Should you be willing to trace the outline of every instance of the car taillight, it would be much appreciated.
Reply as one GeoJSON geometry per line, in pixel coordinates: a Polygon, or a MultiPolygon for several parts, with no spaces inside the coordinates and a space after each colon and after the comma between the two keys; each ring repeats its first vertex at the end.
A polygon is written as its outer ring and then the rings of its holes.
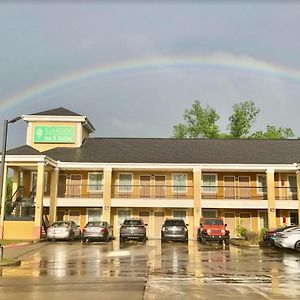
{"type": "Polygon", "coordinates": [[[121,226],[122,229],[126,229],[128,227],[124,225],[121,226]]]}
{"type": "Polygon", "coordinates": [[[162,231],[164,232],[165,231],[165,227],[162,227],[162,231]]]}
{"type": "Polygon", "coordinates": [[[186,228],[185,226],[185,232],[189,231],[188,230],[187,226],[186,228]]]}
{"type": "Polygon", "coordinates": [[[101,232],[107,233],[108,232],[107,228],[101,228],[100,231],[101,232]]]}

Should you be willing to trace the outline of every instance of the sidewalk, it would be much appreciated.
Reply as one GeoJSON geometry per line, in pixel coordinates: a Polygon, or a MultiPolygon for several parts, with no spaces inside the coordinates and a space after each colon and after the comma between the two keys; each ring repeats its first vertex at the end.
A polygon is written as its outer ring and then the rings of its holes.
{"type": "Polygon", "coordinates": [[[20,258],[25,255],[35,251],[36,250],[43,247],[47,246],[49,244],[45,241],[37,241],[39,242],[34,242],[30,243],[26,242],[27,243],[10,244],[6,246],[3,246],[4,250],[4,258],[10,258],[8,259],[16,258],[20,258]]]}

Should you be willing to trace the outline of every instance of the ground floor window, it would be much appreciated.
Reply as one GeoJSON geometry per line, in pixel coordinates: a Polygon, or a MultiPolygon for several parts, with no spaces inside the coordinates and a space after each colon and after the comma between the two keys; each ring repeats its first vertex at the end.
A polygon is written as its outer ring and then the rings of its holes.
{"type": "Polygon", "coordinates": [[[173,218],[176,218],[184,220],[185,223],[188,223],[186,222],[187,218],[187,214],[186,210],[173,210],[173,218]]]}
{"type": "Polygon", "coordinates": [[[265,211],[260,211],[259,214],[259,229],[268,228],[268,213],[265,211]]]}
{"type": "Polygon", "coordinates": [[[90,208],[88,209],[87,210],[88,220],[86,221],[90,222],[95,221],[100,221],[102,217],[102,208],[90,208]]]}
{"type": "Polygon", "coordinates": [[[293,225],[298,225],[299,223],[298,212],[290,212],[290,224],[293,225]]]}
{"type": "Polygon", "coordinates": [[[217,218],[218,216],[218,211],[214,209],[202,209],[202,217],[209,218],[217,218]]]}
{"type": "Polygon", "coordinates": [[[131,218],[131,210],[129,209],[119,209],[117,213],[118,215],[118,227],[121,226],[126,218],[131,218]]]}

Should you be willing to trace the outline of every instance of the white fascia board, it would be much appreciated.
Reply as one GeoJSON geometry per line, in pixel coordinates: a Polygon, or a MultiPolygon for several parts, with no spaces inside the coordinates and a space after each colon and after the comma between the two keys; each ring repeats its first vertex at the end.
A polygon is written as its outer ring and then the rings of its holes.
{"type": "MultiPolygon", "coordinates": [[[[52,166],[56,167],[57,165],[56,161],[44,155],[6,155],[5,157],[5,161],[8,162],[43,162],[52,166]]],[[[1,158],[0,156],[0,160],[1,162],[1,158]]]]}
{"type": "Polygon", "coordinates": [[[195,169],[200,169],[203,171],[237,171],[264,172],[269,169],[273,169],[276,171],[296,171],[297,169],[296,164],[278,164],[274,165],[268,164],[263,165],[261,164],[220,164],[163,164],[135,163],[125,163],[121,164],[107,163],[95,163],[73,162],[64,162],[58,161],[57,163],[59,168],[64,169],[104,169],[105,167],[109,167],[113,169],[124,170],[169,170],[188,171],[192,171],[195,169]]]}
{"type": "Polygon", "coordinates": [[[86,116],[58,116],[40,115],[22,115],[22,119],[27,122],[35,122],[48,121],[67,122],[86,122],[86,116]]]}

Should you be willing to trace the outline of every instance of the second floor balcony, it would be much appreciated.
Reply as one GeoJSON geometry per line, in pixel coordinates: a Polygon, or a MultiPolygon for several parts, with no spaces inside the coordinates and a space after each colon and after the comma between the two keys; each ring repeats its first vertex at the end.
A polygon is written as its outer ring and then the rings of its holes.
{"type": "MultiPolygon", "coordinates": [[[[162,185],[111,185],[111,198],[145,199],[149,198],[153,199],[157,198],[168,199],[194,199],[194,186],[188,186],[162,185]]],[[[267,187],[255,186],[246,186],[224,185],[207,186],[203,185],[201,188],[201,198],[205,200],[211,199],[216,200],[267,200],[267,187]]],[[[58,185],[58,192],[57,194],[59,198],[103,198],[103,192],[104,188],[102,184],[97,185],[58,185]]],[[[276,200],[298,200],[297,187],[275,187],[274,191],[276,200]]]]}

